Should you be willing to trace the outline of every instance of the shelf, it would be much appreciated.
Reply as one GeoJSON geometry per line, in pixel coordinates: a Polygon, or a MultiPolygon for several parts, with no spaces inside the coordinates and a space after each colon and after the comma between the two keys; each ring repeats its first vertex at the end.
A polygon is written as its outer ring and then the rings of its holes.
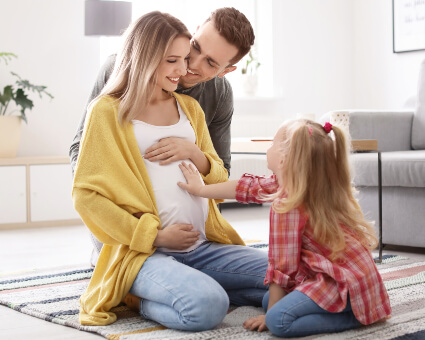
{"type": "Polygon", "coordinates": [[[66,225],[81,225],[82,221],[74,210],[71,197],[72,179],[70,161],[69,157],[51,156],[43,156],[39,157],[0,158],[0,171],[2,175],[0,179],[1,186],[0,197],[3,203],[0,207],[0,230],[34,227],[42,227],[66,225]]]}
{"type": "Polygon", "coordinates": [[[27,157],[5,158],[0,158],[0,165],[4,166],[7,165],[29,165],[52,164],[70,164],[70,160],[69,157],[57,156],[33,156],[31,157],[27,157]]]}

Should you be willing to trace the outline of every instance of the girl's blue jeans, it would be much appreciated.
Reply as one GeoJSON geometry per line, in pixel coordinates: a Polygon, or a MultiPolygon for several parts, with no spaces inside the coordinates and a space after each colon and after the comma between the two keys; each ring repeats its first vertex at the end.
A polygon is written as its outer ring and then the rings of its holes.
{"type": "Polygon", "coordinates": [[[267,310],[269,299],[268,291],[263,298],[263,307],[266,312],[266,316],[265,321],[268,328],[274,335],[281,337],[302,337],[315,334],[339,332],[359,327],[362,325],[355,317],[352,311],[351,304],[348,296],[347,306],[344,310],[338,313],[332,313],[325,310],[320,307],[310,298],[304,294],[298,291],[292,291],[267,310]]]}
{"type": "Polygon", "coordinates": [[[227,245],[210,242],[206,242],[194,250],[187,253],[166,253],[157,251],[145,261],[132,286],[130,293],[141,298],[140,307],[140,313],[143,317],[157,322],[169,328],[192,331],[199,331],[211,329],[218,325],[224,319],[229,307],[229,302],[236,305],[245,305],[260,306],[268,287],[264,285],[264,278],[266,273],[268,261],[267,252],[244,246],[227,245]]]}

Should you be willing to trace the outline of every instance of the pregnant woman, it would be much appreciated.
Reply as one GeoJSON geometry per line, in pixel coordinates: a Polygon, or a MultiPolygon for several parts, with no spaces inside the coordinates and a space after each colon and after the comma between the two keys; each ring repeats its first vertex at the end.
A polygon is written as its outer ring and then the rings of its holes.
{"type": "Polygon", "coordinates": [[[116,315],[110,310],[119,304],[130,293],[138,298],[137,307],[143,317],[160,323],[169,328],[196,331],[210,329],[219,324],[227,313],[229,302],[241,305],[260,305],[266,290],[262,280],[267,268],[267,256],[264,252],[246,247],[237,233],[219,213],[215,201],[192,196],[177,186],[177,182],[184,180],[178,165],[182,159],[191,162],[199,171],[206,184],[227,181],[227,172],[213,147],[203,113],[197,101],[190,97],[174,93],[180,77],[186,74],[191,37],[185,26],[177,19],[165,13],[151,12],[136,20],[126,31],[124,44],[117,58],[112,76],[98,97],[91,103],[85,125],[73,183],[74,206],[92,233],[104,244],[87,290],[80,298],[80,322],[85,325],[105,325],[116,321],[116,315]]]}

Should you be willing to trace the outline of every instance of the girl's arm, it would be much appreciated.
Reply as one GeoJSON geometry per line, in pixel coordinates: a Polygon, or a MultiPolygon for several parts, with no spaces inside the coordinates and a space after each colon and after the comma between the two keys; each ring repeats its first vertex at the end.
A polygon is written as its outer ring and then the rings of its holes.
{"type": "Polygon", "coordinates": [[[287,294],[283,289],[283,288],[278,285],[274,283],[271,283],[269,286],[269,297],[268,310],[276,303],[281,299],[287,294]]]}
{"type": "Polygon", "coordinates": [[[211,199],[234,199],[236,196],[236,188],[238,181],[236,180],[220,183],[207,185],[205,186],[199,173],[197,169],[193,165],[182,162],[179,166],[182,172],[186,179],[187,183],[178,182],[179,187],[187,191],[193,195],[211,199]]]}
{"type": "MultiPolygon", "coordinates": [[[[267,326],[265,322],[265,315],[258,315],[260,316],[253,317],[246,320],[243,324],[244,328],[252,331],[257,330],[260,332],[267,330],[267,326]]],[[[268,310],[277,302],[284,297],[286,293],[279,285],[272,283],[269,287],[269,297],[268,310]]]]}

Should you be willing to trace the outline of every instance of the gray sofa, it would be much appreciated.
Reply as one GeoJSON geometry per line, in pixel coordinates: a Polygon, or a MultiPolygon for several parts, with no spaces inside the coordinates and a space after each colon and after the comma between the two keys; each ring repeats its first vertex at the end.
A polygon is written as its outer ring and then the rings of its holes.
{"type": "MultiPolygon", "coordinates": [[[[381,152],[382,166],[382,209],[383,245],[387,244],[418,247],[425,247],[425,60],[421,66],[416,107],[415,111],[384,111],[350,110],[349,130],[352,139],[376,139],[378,143],[378,148],[381,152]]],[[[354,185],[359,191],[358,199],[364,213],[367,218],[376,222],[376,230],[378,226],[379,217],[378,202],[378,163],[377,152],[357,153],[351,155],[354,185]]],[[[330,118],[328,114],[319,119],[322,123],[330,118]]]]}

